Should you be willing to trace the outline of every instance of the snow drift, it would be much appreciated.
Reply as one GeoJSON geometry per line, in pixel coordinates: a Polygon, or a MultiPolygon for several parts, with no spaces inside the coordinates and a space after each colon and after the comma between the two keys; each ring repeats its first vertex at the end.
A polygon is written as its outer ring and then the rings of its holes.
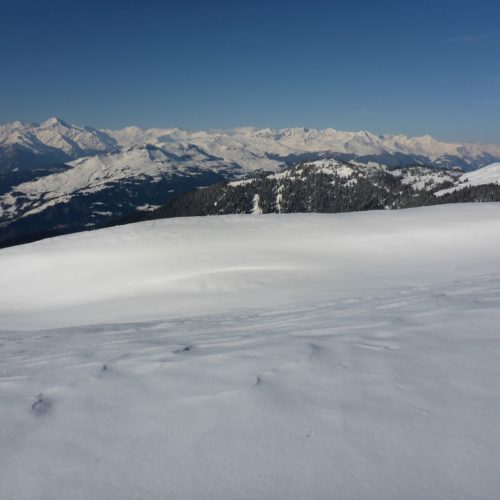
{"type": "Polygon", "coordinates": [[[237,498],[495,498],[500,488],[497,466],[500,461],[500,395],[494,382],[500,377],[500,204],[467,204],[388,212],[324,215],[229,216],[155,221],[68,236],[0,251],[0,497],[12,499],[237,498]]]}

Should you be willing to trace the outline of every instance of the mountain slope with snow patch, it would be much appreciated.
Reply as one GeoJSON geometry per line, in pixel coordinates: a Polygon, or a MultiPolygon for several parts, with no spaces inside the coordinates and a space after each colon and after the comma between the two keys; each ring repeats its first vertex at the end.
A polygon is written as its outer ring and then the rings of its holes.
{"type": "Polygon", "coordinates": [[[454,187],[438,191],[435,195],[440,196],[470,187],[475,186],[480,186],[489,184],[500,185],[500,163],[495,163],[474,171],[463,174],[458,180],[458,185],[454,187]]]}
{"type": "Polygon", "coordinates": [[[464,177],[460,169],[441,169],[419,166],[391,169],[379,164],[346,163],[339,160],[317,160],[312,162],[305,162],[277,173],[263,174],[240,180],[220,183],[200,191],[191,192],[175,197],[162,206],[150,212],[133,216],[128,220],[141,220],[189,216],[265,213],[333,213],[380,209],[398,209],[447,203],[500,201],[500,186],[482,185],[480,179],[489,180],[492,174],[482,174],[483,169],[491,172],[488,166],[473,172],[478,185],[466,186],[455,193],[455,188],[461,188],[460,180],[464,177]],[[436,197],[435,192],[446,194],[436,197]]]}
{"type": "MultiPolygon", "coordinates": [[[[154,184],[167,177],[173,177],[177,174],[196,177],[197,173],[204,172],[225,174],[238,168],[194,149],[184,148],[182,157],[167,150],[150,145],[136,146],[103,155],[83,158],[67,163],[68,170],[40,178],[34,181],[21,184],[15,187],[15,192],[0,197],[0,217],[7,221],[14,218],[25,217],[42,211],[56,204],[70,202],[75,196],[96,193],[100,191],[138,182],[146,181],[154,184]]],[[[162,199],[167,198],[166,192],[162,199]]]]}

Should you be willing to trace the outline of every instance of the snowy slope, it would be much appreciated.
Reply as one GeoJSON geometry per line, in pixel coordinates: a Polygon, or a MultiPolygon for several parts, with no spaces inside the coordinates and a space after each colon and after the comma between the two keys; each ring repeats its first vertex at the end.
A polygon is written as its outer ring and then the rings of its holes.
{"type": "Polygon", "coordinates": [[[470,204],[398,211],[332,215],[238,216],[164,220],[63,237],[0,251],[0,498],[21,499],[300,498],[391,499],[496,498],[500,487],[497,466],[500,460],[500,395],[494,382],[500,375],[500,224],[500,204],[470,204]]]}
{"type": "MultiPolygon", "coordinates": [[[[140,145],[117,149],[109,153],[82,158],[66,164],[49,175],[43,175],[0,192],[0,242],[22,242],[24,237],[41,237],[93,228],[135,216],[138,210],[159,209],[159,216],[215,215],[232,213],[283,212],[331,212],[430,205],[442,201],[498,201],[499,192],[479,197],[475,194],[459,200],[434,198],[432,192],[458,184],[462,170],[416,166],[393,169],[375,162],[348,162],[327,158],[301,163],[287,169],[280,169],[277,162],[273,167],[279,170],[266,175],[251,170],[251,164],[244,167],[207,153],[202,148],[189,143],[177,142],[140,145]],[[216,183],[230,179],[239,179],[225,186],[216,183]],[[215,185],[202,192],[196,189],[215,185]]],[[[473,173],[477,181],[492,176],[479,169],[473,173]]]]}
{"type": "Polygon", "coordinates": [[[475,171],[464,174],[458,179],[458,185],[454,187],[439,191],[435,194],[438,196],[472,186],[477,186],[489,184],[495,184],[500,185],[500,163],[494,163],[475,171]]]}
{"type": "Polygon", "coordinates": [[[255,175],[229,182],[216,184],[201,191],[191,191],[168,201],[160,207],[135,219],[139,220],[194,216],[265,213],[333,213],[380,209],[397,209],[457,202],[483,201],[487,202],[500,201],[500,188],[481,195],[464,191],[461,200],[455,200],[451,195],[444,198],[435,198],[433,192],[456,185],[463,171],[459,169],[442,169],[420,166],[391,169],[373,162],[366,164],[329,159],[323,159],[310,162],[304,162],[276,173],[255,175]]]}
{"type": "Polygon", "coordinates": [[[7,220],[28,216],[42,211],[59,203],[67,203],[78,195],[93,193],[130,183],[143,181],[156,182],[175,174],[191,175],[196,176],[201,171],[217,172],[238,171],[237,167],[203,153],[196,148],[191,147],[177,148],[175,152],[149,145],[133,146],[127,149],[119,149],[106,154],[83,158],[67,163],[70,169],[18,185],[13,191],[0,197],[0,218],[7,220]]]}
{"type": "MultiPolygon", "coordinates": [[[[321,159],[300,164],[294,168],[290,168],[277,173],[273,173],[266,176],[269,180],[305,180],[310,173],[321,173],[331,177],[343,179],[354,179],[355,177],[372,178],[381,173],[389,175],[401,180],[401,184],[410,186],[416,191],[426,190],[431,191],[442,183],[449,182],[456,182],[462,173],[461,169],[435,169],[430,167],[416,166],[394,169],[390,169],[386,166],[371,162],[365,164],[358,162],[344,162],[333,159],[321,159]]],[[[228,186],[240,186],[254,182],[253,178],[231,181],[228,186]]],[[[479,179],[482,169],[476,172],[479,179]]]]}
{"type": "MultiPolygon", "coordinates": [[[[241,175],[249,171],[242,171],[234,165],[216,157],[210,156],[195,148],[186,146],[181,151],[178,146],[174,151],[150,145],[145,146],[132,146],[124,150],[117,150],[109,154],[83,158],[67,163],[70,169],[15,186],[14,193],[8,193],[0,197],[0,218],[6,221],[35,214],[59,203],[67,203],[77,195],[92,193],[116,187],[117,183],[132,182],[148,179],[154,181],[179,172],[189,173],[191,168],[196,167],[204,170],[241,175]]],[[[445,181],[453,181],[457,176],[451,171],[416,167],[391,171],[384,166],[376,164],[361,164],[350,166],[334,160],[318,160],[305,164],[325,174],[349,178],[354,173],[367,177],[381,171],[390,173],[396,177],[401,177],[403,183],[412,185],[418,189],[430,189],[436,185],[445,181]]],[[[270,176],[269,178],[289,178],[294,176],[294,171],[287,170],[270,176]]],[[[236,181],[231,184],[235,185],[251,181],[236,181]]]]}

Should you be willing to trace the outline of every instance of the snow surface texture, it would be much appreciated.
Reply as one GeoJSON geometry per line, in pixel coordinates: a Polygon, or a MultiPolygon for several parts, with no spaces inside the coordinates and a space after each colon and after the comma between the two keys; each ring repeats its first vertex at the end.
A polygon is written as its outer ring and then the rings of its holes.
{"type": "Polygon", "coordinates": [[[497,382],[500,376],[500,204],[466,204],[407,210],[325,215],[234,216],[162,220],[67,236],[0,251],[0,499],[159,499],[169,498],[288,499],[495,499],[500,491],[500,395],[497,382]]]}

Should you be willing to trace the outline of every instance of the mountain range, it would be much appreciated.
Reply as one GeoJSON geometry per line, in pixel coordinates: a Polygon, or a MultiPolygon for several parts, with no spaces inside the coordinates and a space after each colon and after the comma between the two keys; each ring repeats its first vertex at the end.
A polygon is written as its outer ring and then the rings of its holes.
{"type": "MultiPolygon", "coordinates": [[[[54,117],[40,124],[15,122],[0,126],[0,242],[51,234],[95,228],[132,217],[138,217],[137,211],[154,211],[187,193],[219,183],[269,175],[282,175],[288,168],[313,162],[326,162],[332,168],[355,168],[357,179],[360,169],[370,172],[368,178],[375,176],[394,179],[385,187],[391,191],[409,175],[405,173],[398,182],[393,171],[411,166],[416,177],[411,189],[431,178],[448,182],[443,188],[452,189],[463,173],[481,168],[500,160],[500,146],[440,142],[429,136],[412,138],[402,135],[378,135],[367,132],[345,132],[329,129],[290,128],[277,130],[247,127],[227,130],[189,131],[177,128],[145,129],[134,127],[112,130],[72,125],[54,117]]],[[[248,212],[246,206],[236,206],[235,211],[248,212]]],[[[315,178],[316,170],[311,166],[306,171],[315,178]]],[[[344,185],[354,193],[353,183],[344,185]]],[[[211,213],[212,209],[204,206],[202,212],[211,213]]],[[[195,193],[189,199],[202,199],[195,193]]],[[[377,190],[378,201],[376,207],[382,202],[377,190]]],[[[392,200],[398,207],[401,202],[392,200]]],[[[223,213],[231,213],[227,207],[223,213]]]]}
{"type": "Polygon", "coordinates": [[[391,166],[402,166],[416,163],[444,167],[458,166],[466,170],[472,170],[500,160],[500,146],[463,143],[447,143],[438,141],[430,136],[410,137],[403,135],[379,135],[364,131],[358,132],[345,132],[330,128],[326,129],[290,128],[280,129],[245,127],[225,130],[191,131],[174,128],[143,129],[136,127],[129,127],[119,130],[98,129],[87,126],[70,125],[58,118],[53,117],[42,123],[25,123],[18,121],[0,126],[0,169],[29,169],[73,160],[86,156],[92,156],[110,152],[118,148],[128,148],[136,145],[155,144],[175,153],[186,147],[198,147],[207,154],[249,170],[263,169],[272,170],[286,164],[295,163],[306,156],[332,155],[345,160],[374,161],[391,166]]]}

